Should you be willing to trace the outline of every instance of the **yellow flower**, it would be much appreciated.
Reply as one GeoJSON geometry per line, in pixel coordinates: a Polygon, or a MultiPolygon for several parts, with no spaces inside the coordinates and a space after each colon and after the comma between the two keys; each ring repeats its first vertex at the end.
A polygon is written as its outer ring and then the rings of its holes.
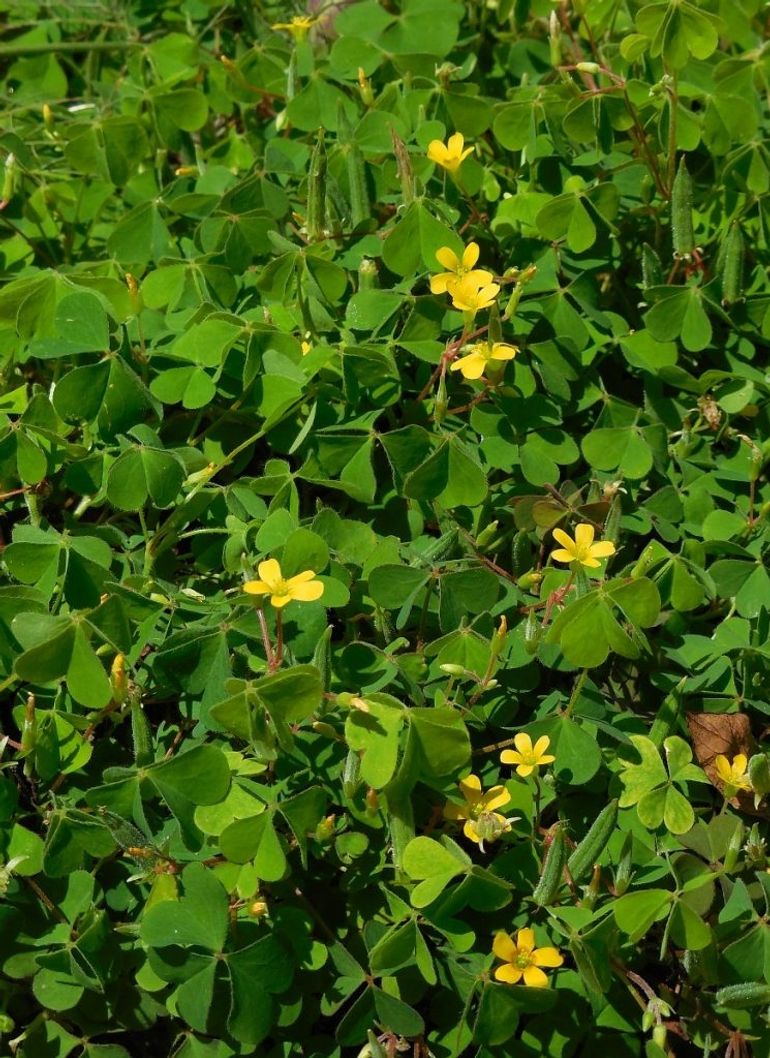
{"type": "Polygon", "coordinates": [[[306,340],[302,340],[301,347],[302,355],[305,356],[312,351],[312,346],[310,342],[306,340]]]}
{"type": "Polygon", "coordinates": [[[280,608],[292,601],[317,601],[324,593],[324,584],[316,579],[313,571],[307,570],[287,579],[284,578],[278,561],[274,559],[269,559],[259,563],[258,570],[260,580],[249,581],[244,584],[244,592],[256,595],[271,595],[270,601],[274,607],[280,608]]]}
{"type": "Polygon", "coordinates": [[[730,787],[734,790],[743,790],[750,791],[752,787],[747,771],[747,757],[743,754],[737,754],[730,762],[725,755],[720,754],[715,757],[715,763],[717,774],[726,787],[730,787]]]}
{"type": "Polygon", "coordinates": [[[464,138],[462,134],[456,133],[449,137],[446,146],[441,140],[434,140],[429,143],[427,154],[428,158],[450,172],[456,172],[466,157],[474,151],[472,147],[464,148],[464,138]]]}
{"type": "Polygon", "coordinates": [[[452,283],[449,291],[454,307],[474,316],[477,312],[490,306],[495,300],[500,290],[499,284],[491,283],[480,285],[475,281],[472,274],[469,273],[452,283]]]}
{"type": "Polygon", "coordinates": [[[473,268],[479,259],[480,250],[477,243],[471,242],[464,250],[461,258],[448,246],[441,247],[435,255],[440,264],[447,270],[432,277],[430,281],[430,289],[433,294],[440,294],[451,290],[452,286],[460,279],[464,277],[473,277],[473,282],[480,287],[492,282],[492,273],[485,270],[473,268]]]}
{"type": "Polygon", "coordinates": [[[456,821],[464,821],[463,833],[468,839],[478,844],[480,849],[484,852],[484,841],[492,842],[508,829],[512,821],[494,810],[507,804],[512,797],[503,785],[494,786],[484,793],[481,787],[481,782],[478,776],[472,774],[460,782],[459,789],[466,804],[460,805],[449,803],[444,808],[445,819],[456,821]]]}
{"type": "Polygon", "coordinates": [[[472,351],[451,364],[451,371],[459,370],[466,379],[477,379],[481,377],[490,361],[507,361],[513,359],[519,350],[516,346],[503,343],[491,343],[482,341],[469,346],[472,351]]]}
{"type": "Polygon", "coordinates": [[[515,750],[504,750],[500,756],[501,763],[516,765],[516,773],[522,777],[527,777],[538,768],[554,761],[555,757],[546,753],[550,744],[550,737],[542,736],[533,744],[530,735],[524,732],[519,732],[514,738],[515,750]]]}
{"type": "Polygon", "coordinates": [[[518,930],[515,943],[510,935],[502,931],[496,934],[493,944],[493,952],[504,964],[496,968],[494,975],[497,980],[515,985],[523,978],[525,985],[531,987],[548,987],[548,979],[541,967],[553,968],[561,966],[564,960],[559,951],[553,947],[536,948],[534,933],[530,927],[518,930]]]}
{"type": "Polygon", "coordinates": [[[553,536],[563,547],[552,552],[551,557],[557,561],[566,563],[577,562],[586,567],[595,568],[600,566],[598,559],[608,557],[615,553],[615,545],[609,541],[602,541],[594,543],[594,527],[584,522],[576,526],[574,540],[565,532],[558,528],[553,530],[553,536]]]}
{"type": "Polygon", "coordinates": [[[288,32],[298,41],[304,39],[308,32],[316,23],[318,19],[307,16],[294,16],[290,22],[283,22],[275,23],[270,27],[274,30],[284,30],[288,32]]]}

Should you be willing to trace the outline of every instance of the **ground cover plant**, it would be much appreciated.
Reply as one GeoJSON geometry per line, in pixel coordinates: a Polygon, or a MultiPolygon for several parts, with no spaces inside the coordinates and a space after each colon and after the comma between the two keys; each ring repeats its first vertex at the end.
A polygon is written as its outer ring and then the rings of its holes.
{"type": "Polygon", "coordinates": [[[299,6],[265,0],[0,0],[3,113],[0,129],[0,499],[3,505],[0,601],[0,1039],[16,1058],[394,1058],[594,1058],[760,1058],[770,1053],[770,873],[767,860],[770,579],[768,575],[770,332],[770,52],[762,0],[360,0],[299,6]]]}

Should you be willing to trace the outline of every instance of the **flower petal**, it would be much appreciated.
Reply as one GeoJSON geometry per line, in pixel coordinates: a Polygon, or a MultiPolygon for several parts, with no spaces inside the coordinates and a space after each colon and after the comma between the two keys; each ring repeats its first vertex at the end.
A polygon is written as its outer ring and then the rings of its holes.
{"type": "Polygon", "coordinates": [[[535,769],[534,765],[528,764],[520,764],[516,769],[517,774],[522,777],[528,777],[535,769]]]}
{"type": "Polygon", "coordinates": [[[523,971],[519,968],[510,963],[505,963],[494,970],[494,975],[497,980],[505,983],[514,984],[518,983],[522,976],[523,971]]]}
{"type": "Polygon", "coordinates": [[[316,577],[316,573],[312,570],[305,570],[287,579],[287,583],[291,586],[299,583],[303,583],[312,580],[316,577]]]}
{"type": "Polygon", "coordinates": [[[272,605],[276,608],[280,609],[284,607],[293,600],[289,594],[282,594],[280,595],[272,595],[270,600],[272,605]]]}
{"type": "Polygon", "coordinates": [[[441,140],[433,140],[428,144],[427,155],[428,159],[443,166],[447,160],[447,149],[441,140]]]}
{"type": "Polygon", "coordinates": [[[490,284],[492,280],[492,273],[486,270],[480,269],[475,269],[464,273],[463,280],[469,288],[480,288],[490,284]]]}
{"type": "Polygon", "coordinates": [[[269,593],[272,590],[269,585],[260,580],[253,580],[247,582],[243,585],[243,589],[246,593],[258,595],[269,593]]]}
{"type": "Polygon", "coordinates": [[[467,272],[473,269],[479,258],[480,254],[480,248],[476,242],[472,241],[464,249],[462,257],[462,267],[467,272]]]}
{"type": "Polygon", "coordinates": [[[471,774],[459,782],[459,789],[461,794],[468,804],[473,805],[477,804],[481,799],[482,795],[481,790],[481,782],[478,776],[471,774]]]}
{"type": "Polygon", "coordinates": [[[499,785],[489,789],[482,797],[481,802],[484,810],[490,812],[509,803],[511,799],[511,795],[504,786],[499,785]]]}
{"type": "Polygon", "coordinates": [[[594,540],[595,532],[593,525],[586,523],[579,523],[575,530],[575,540],[579,548],[586,548],[590,547],[594,540]]]}
{"type": "Polygon", "coordinates": [[[596,559],[589,556],[583,558],[579,560],[581,564],[585,567],[590,568],[599,568],[601,563],[596,559]]]}
{"type": "Polygon", "coordinates": [[[575,544],[571,537],[561,528],[556,528],[552,530],[552,535],[556,541],[562,545],[562,547],[574,555],[575,548],[575,544]]]}
{"type": "Polygon", "coordinates": [[[551,552],[551,558],[559,562],[569,563],[574,561],[574,554],[568,550],[562,549],[557,549],[551,552]]]}
{"type": "Polygon", "coordinates": [[[720,754],[715,757],[715,765],[718,776],[725,782],[729,782],[732,777],[732,773],[729,761],[725,755],[720,754]]]}
{"type": "Polygon", "coordinates": [[[277,560],[271,558],[260,562],[258,566],[259,579],[272,586],[279,584],[282,579],[282,574],[280,566],[277,560]]]}
{"type": "Polygon", "coordinates": [[[435,252],[435,257],[444,268],[450,272],[457,273],[460,266],[460,261],[456,253],[449,246],[442,246],[435,252]]]}
{"type": "Polygon", "coordinates": [[[526,927],[518,930],[516,938],[516,946],[520,952],[528,954],[535,948],[535,940],[534,931],[530,928],[526,927]]]}
{"type": "Polygon", "coordinates": [[[526,757],[530,757],[533,750],[532,741],[530,735],[525,732],[518,732],[514,737],[514,743],[518,751],[526,757]]]}
{"type": "Polygon", "coordinates": [[[499,757],[502,764],[521,764],[523,759],[519,752],[512,750],[504,750],[499,757]]]}
{"type": "Polygon", "coordinates": [[[456,821],[468,819],[468,809],[466,804],[462,806],[451,802],[447,802],[444,807],[443,812],[444,818],[451,821],[456,821]]]}
{"type": "Polygon", "coordinates": [[[550,744],[550,737],[543,735],[537,739],[533,747],[533,753],[536,758],[539,759],[545,754],[550,744]]]}
{"type": "Polygon", "coordinates": [[[534,965],[529,965],[523,972],[524,982],[527,987],[536,987],[541,988],[548,987],[548,979],[545,973],[541,969],[534,965]]]}
{"type": "Polygon", "coordinates": [[[474,148],[472,146],[465,149],[460,156],[459,160],[458,165],[468,156],[472,153],[474,148]]]}
{"type": "Polygon", "coordinates": [[[303,582],[296,584],[289,582],[289,593],[291,598],[298,601],[316,601],[321,598],[325,590],[325,586],[319,579],[307,582],[303,582]]]}
{"type": "Polygon", "coordinates": [[[484,371],[484,367],[487,367],[487,361],[476,352],[469,352],[469,354],[456,361],[452,366],[452,371],[461,371],[463,379],[480,379],[484,371]]]}
{"type": "Polygon", "coordinates": [[[475,827],[474,821],[469,819],[464,823],[463,832],[466,838],[475,843],[481,845],[481,839],[475,827]]]}
{"type": "Polygon", "coordinates": [[[562,965],[564,961],[562,954],[555,947],[543,947],[532,951],[531,956],[533,963],[537,966],[554,968],[562,965]]]}
{"type": "Polygon", "coordinates": [[[516,357],[518,351],[516,347],[503,343],[495,343],[492,348],[491,359],[499,361],[508,361],[516,357]]]}
{"type": "Polygon", "coordinates": [[[746,755],[740,753],[733,757],[732,764],[732,772],[734,777],[737,778],[741,777],[746,770],[747,764],[747,759],[746,755]]]}
{"type": "Polygon", "coordinates": [[[464,142],[464,135],[458,132],[450,136],[447,142],[447,153],[458,159],[463,152],[464,142]]]}
{"type": "Polygon", "coordinates": [[[512,962],[517,957],[518,953],[517,948],[511,936],[506,931],[498,931],[495,935],[492,947],[493,953],[500,959],[506,962],[512,962]]]}
{"type": "Polygon", "coordinates": [[[591,557],[598,558],[608,557],[615,554],[616,549],[614,544],[610,541],[600,541],[591,545],[591,557]]]}

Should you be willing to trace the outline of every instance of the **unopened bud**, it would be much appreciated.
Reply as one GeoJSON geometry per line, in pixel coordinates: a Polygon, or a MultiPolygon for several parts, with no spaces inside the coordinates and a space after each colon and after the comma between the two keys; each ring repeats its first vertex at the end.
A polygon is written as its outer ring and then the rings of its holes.
{"type": "Polygon", "coordinates": [[[598,63],[587,61],[581,61],[576,64],[576,70],[583,73],[592,74],[597,74],[602,70],[598,63]]]}
{"type": "Polygon", "coordinates": [[[463,676],[467,674],[467,670],[463,666],[452,663],[444,663],[439,666],[442,671],[451,676],[463,676]]]}
{"type": "Polygon", "coordinates": [[[363,67],[358,67],[358,81],[359,91],[362,101],[367,107],[371,107],[374,102],[374,96],[370,81],[366,76],[363,67]]]}
{"type": "Polygon", "coordinates": [[[379,796],[376,790],[375,791],[371,786],[367,791],[365,798],[366,806],[368,811],[372,814],[379,810],[379,796]]]}
{"type": "Polygon", "coordinates": [[[496,539],[497,533],[498,521],[496,520],[487,525],[478,535],[476,541],[477,548],[484,549],[496,539]]]}
{"type": "Polygon", "coordinates": [[[264,917],[268,912],[268,904],[263,900],[255,900],[249,905],[248,912],[251,917],[256,918],[264,917]]]}
{"type": "Polygon", "coordinates": [[[54,125],[54,115],[49,103],[44,103],[42,109],[43,118],[46,127],[49,131],[53,131],[54,125]]]}
{"type": "Polygon", "coordinates": [[[328,842],[333,835],[335,830],[335,825],[336,819],[335,815],[331,814],[320,821],[316,828],[315,835],[316,839],[320,842],[328,842]]]}
{"type": "Polygon", "coordinates": [[[125,664],[125,655],[119,652],[115,657],[111,667],[110,680],[113,699],[117,705],[122,705],[126,700],[128,689],[128,679],[125,664]]]}
{"type": "Polygon", "coordinates": [[[138,284],[136,279],[131,273],[127,272],[125,275],[125,279],[127,287],[132,298],[136,297],[138,293],[138,284]]]}
{"type": "Polygon", "coordinates": [[[312,725],[314,731],[329,738],[338,738],[337,733],[331,725],[323,721],[314,721],[312,725]]]}
{"type": "Polygon", "coordinates": [[[531,570],[523,574],[517,579],[517,584],[521,589],[526,590],[532,588],[537,588],[542,580],[543,574],[538,571],[531,570]]]}
{"type": "Polygon", "coordinates": [[[176,176],[180,177],[197,175],[199,171],[197,166],[191,165],[177,167],[174,171],[176,176]]]}

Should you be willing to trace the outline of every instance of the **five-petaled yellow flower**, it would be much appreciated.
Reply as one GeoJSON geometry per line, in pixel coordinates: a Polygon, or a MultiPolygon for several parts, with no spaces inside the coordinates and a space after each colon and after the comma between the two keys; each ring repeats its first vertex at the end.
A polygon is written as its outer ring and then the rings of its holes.
{"type": "Polygon", "coordinates": [[[511,799],[510,793],[501,785],[495,786],[483,793],[479,776],[471,774],[460,782],[459,789],[466,804],[460,805],[449,803],[444,807],[444,815],[447,820],[464,821],[463,833],[468,839],[478,844],[480,849],[484,852],[484,842],[492,842],[508,829],[512,821],[495,810],[507,804],[511,799]]]}
{"type": "Polygon", "coordinates": [[[438,274],[430,278],[430,289],[433,294],[441,294],[451,290],[454,284],[465,276],[477,286],[481,287],[491,283],[493,277],[491,272],[481,269],[474,269],[480,254],[478,243],[472,242],[464,249],[461,259],[449,246],[444,246],[436,251],[436,258],[447,271],[438,274]]]}
{"type": "Polygon", "coordinates": [[[303,40],[309,31],[315,24],[318,19],[307,16],[294,16],[290,22],[283,22],[275,23],[270,27],[274,30],[284,30],[288,32],[297,40],[303,40]]]}
{"type": "Polygon", "coordinates": [[[565,532],[558,528],[553,530],[553,536],[563,547],[553,551],[550,555],[555,561],[569,563],[576,562],[588,568],[598,568],[600,564],[599,559],[609,557],[615,553],[615,545],[610,541],[594,542],[594,527],[587,523],[581,523],[576,526],[574,540],[565,532]]]}
{"type": "Polygon", "coordinates": [[[518,347],[504,343],[491,343],[484,341],[474,343],[469,347],[471,351],[451,364],[451,371],[460,371],[464,378],[472,380],[480,378],[491,361],[507,361],[513,359],[518,351],[518,347]]]}
{"type": "Polygon", "coordinates": [[[446,144],[439,140],[430,141],[427,152],[428,158],[450,172],[456,172],[466,157],[474,151],[472,147],[464,148],[464,136],[460,133],[454,133],[448,140],[446,144]]]}
{"type": "Polygon", "coordinates": [[[725,755],[720,754],[715,757],[715,763],[717,774],[726,787],[730,787],[734,790],[743,790],[750,791],[752,787],[747,771],[747,757],[743,754],[736,754],[730,762],[725,755]]]}
{"type": "Polygon", "coordinates": [[[455,282],[448,288],[454,307],[473,317],[479,311],[487,308],[493,304],[500,290],[499,284],[491,282],[481,286],[475,281],[472,274],[468,273],[455,282]]]}
{"type": "Polygon", "coordinates": [[[534,933],[530,927],[518,930],[515,942],[508,933],[501,931],[496,934],[493,944],[493,952],[499,959],[503,960],[503,964],[495,969],[494,975],[497,980],[516,985],[523,977],[524,985],[531,987],[548,987],[548,978],[540,967],[555,968],[561,966],[564,960],[559,951],[553,947],[536,948],[534,933]]]}
{"type": "Polygon", "coordinates": [[[504,750],[501,754],[501,763],[515,765],[517,774],[522,777],[526,777],[533,773],[538,768],[553,762],[555,757],[547,753],[551,739],[547,736],[542,736],[533,744],[530,735],[525,732],[520,732],[514,736],[515,750],[504,750]]]}
{"type": "Polygon", "coordinates": [[[270,595],[270,601],[274,607],[280,608],[292,601],[316,601],[324,594],[324,584],[316,578],[314,571],[307,570],[287,579],[283,576],[278,560],[268,559],[259,563],[258,570],[260,579],[246,582],[242,588],[246,593],[257,595],[270,595]]]}

